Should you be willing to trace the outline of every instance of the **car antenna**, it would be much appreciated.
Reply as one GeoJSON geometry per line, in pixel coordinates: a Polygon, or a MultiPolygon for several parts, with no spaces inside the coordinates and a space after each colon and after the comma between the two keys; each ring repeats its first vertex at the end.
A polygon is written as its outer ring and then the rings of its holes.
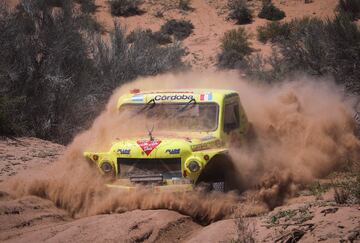
{"type": "Polygon", "coordinates": [[[153,124],[151,129],[147,128],[150,141],[154,141],[154,137],[153,137],[152,133],[154,129],[154,124],[153,124]]]}

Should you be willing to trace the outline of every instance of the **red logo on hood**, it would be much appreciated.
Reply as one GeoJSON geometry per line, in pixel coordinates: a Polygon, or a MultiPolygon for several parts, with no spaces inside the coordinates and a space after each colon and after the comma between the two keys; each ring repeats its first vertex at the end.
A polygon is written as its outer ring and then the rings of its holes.
{"type": "Polygon", "coordinates": [[[146,154],[147,155],[149,155],[161,142],[162,141],[158,140],[154,139],[156,140],[138,140],[137,143],[142,149],[146,154]]]}

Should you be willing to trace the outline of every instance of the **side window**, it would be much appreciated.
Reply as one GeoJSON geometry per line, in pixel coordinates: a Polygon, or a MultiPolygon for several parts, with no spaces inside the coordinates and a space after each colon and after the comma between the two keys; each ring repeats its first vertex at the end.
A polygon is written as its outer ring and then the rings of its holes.
{"type": "Polygon", "coordinates": [[[225,104],[224,113],[224,132],[228,133],[231,131],[240,127],[239,108],[239,104],[236,102],[232,102],[234,103],[225,104]]]}

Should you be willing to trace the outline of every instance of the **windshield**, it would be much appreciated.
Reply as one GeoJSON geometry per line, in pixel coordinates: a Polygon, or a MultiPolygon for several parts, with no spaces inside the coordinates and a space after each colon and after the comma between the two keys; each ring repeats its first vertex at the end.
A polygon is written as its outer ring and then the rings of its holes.
{"type": "Polygon", "coordinates": [[[183,103],[156,103],[152,100],[146,104],[124,104],[119,108],[120,114],[127,119],[123,119],[124,123],[130,124],[142,117],[146,123],[156,126],[156,130],[165,131],[196,131],[205,132],[216,131],[218,124],[218,105],[215,103],[197,103],[193,100],[183,103]]]}

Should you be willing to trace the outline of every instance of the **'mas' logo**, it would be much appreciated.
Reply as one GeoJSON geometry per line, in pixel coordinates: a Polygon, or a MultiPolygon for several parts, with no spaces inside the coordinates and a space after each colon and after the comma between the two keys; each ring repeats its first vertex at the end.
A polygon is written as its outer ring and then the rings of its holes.
{"type": "Polygon", "coordinates": [[[179,94],[175,95],[156,95],[154,98],[155,101],[159,101],[176,100],[190,100],[194,99],[193,95],[188,95],[184,94],[180,95],[179,94]]]}

